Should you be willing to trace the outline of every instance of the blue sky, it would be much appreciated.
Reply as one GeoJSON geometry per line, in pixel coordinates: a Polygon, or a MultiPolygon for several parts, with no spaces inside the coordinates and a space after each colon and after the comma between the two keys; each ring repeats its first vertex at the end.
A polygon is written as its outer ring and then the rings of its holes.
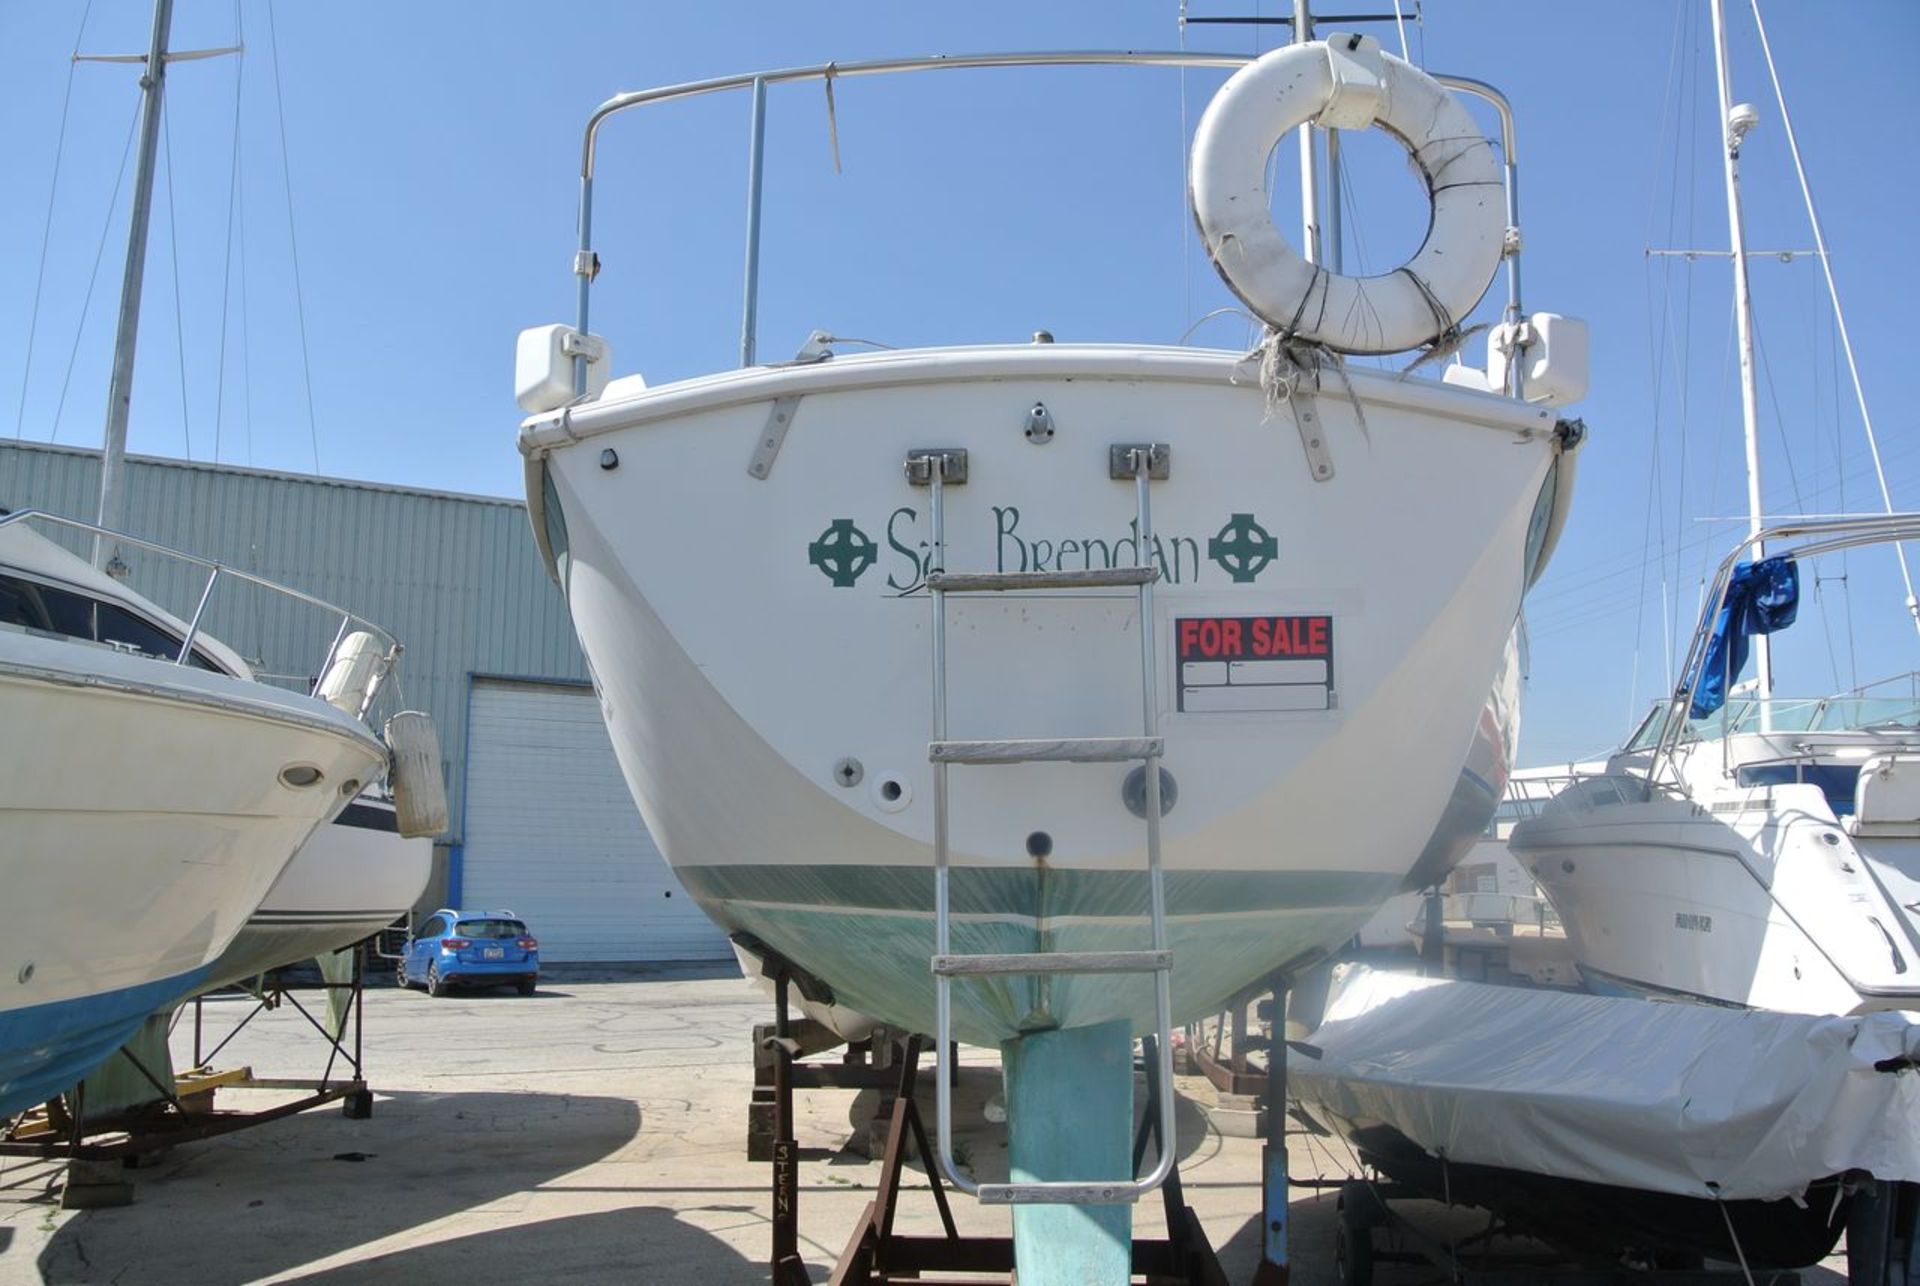
{"type": "MultiPolygon", "coordinates": [[[[1174,3],[734,5],[278,4],[177,0],[175,49],[228,45],[242,26],[247,57],[174,64],[130,437],[135,451],[286,467],[497,495],[518,493],[510,346],[521,326],[568,318],[579,126],[614,91],[759,68],[912,53],[1028,48],[1176,48],[1174,3]],[[311,370],[311,422],[295,300],[294,243],[311,370]]],[[[1605,748],[1666,682],[1662,614],[1691,621],[1699,579],[1745,513],[1726,261],[1647,260],[1647,246],[1726,246],[1704,4],[1430,0],[1413,50],[1430,68],[1493,80],[1515,101],[1521,133],[1527,306],[1586,317],[1594,333],[1594,382],[1577,507],[1555,565],[1529,605],[1534,631],[1523,761],[1551,761],[1605,748]]],[[[902,344],[1018,339],[1043,326],[1065,339],[1173,341],[1228,297],[1192,244],[1182,182],[1183,143],[1218,73],[966,73],[838,85],[838,175],[818,86],[772,94],[761,353],[788,353],[815,327],[902,344]]],[[[144,50],[150,14],[143,0],[46,5],[0,0],[0,119],[7,121],[14,198],[0,205],[0,433],[88,446],[99,443],[127,199],[116,187],[138,97],[134,67],[69,63],[69,53],[144,50]],[[44,282],[34,303],[52,191],[44,282]]],[[[1897,503],[1920,508],[1913,400],[1903,396],[1917,198],[1904,125],[1920,116],[1920,5],[1864,0],[1845,9],[1775,0],[1766,16],[1834,258],[1897,503]]],[[[603,144],[596,327],[614,343],[617,365],[661,382],[732,364],[738,337],[747,101],[730,96],[616,122],[603,144]]],[[[1865,451],[1813,261],[1756,263],[1768,501],[1781,512],[1872,505],[1865,451]]],[[[1885,553],[1853,559],[1781,650],[1782,690],[1822,691],[1917,668],[1885,553]]],[[[1745,1],[1731,0],[1736,95],[1762,107],[1744,162],[1751,246],[1812,246],[1745,1]]],[[[1377,137],[1352,143],[1350,265],[1386,270],[1419,241],[1425,213],[1396,150],[1377,137]]],[[[1245,52],[1281,31],[1193,27],[1188,46],[1245,52]]],[[[1238,346],[1243,327],[1221,319],[1200,328],[1198,341],[1238,346]]],[[[1192,2],[1193,14],[1244,13],[1260,5],[1192,2]]]]}

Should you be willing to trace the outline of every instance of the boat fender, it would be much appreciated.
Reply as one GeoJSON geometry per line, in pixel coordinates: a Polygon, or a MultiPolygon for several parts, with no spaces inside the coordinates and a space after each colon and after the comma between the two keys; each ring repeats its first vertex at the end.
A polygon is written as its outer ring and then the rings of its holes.
{"type": "Polygon", "coordinates": [[[397,830],[406,839],[438,835],[449,829],[450,817],[437,735],[431,716],[421,711],[402,711],[391,716],[385,725],[385,739],[390,751],[390,779],[395,803],[397,830]]]}
{"type": "Polygon", "coordinates": [[[369,707],[384,675],[386,650],[372,634],[366,631],[352,631],[342,639],[315,689],[315,695],[353,718],[359,718],[369,707]]]}
{"type": "Polygon", "coordinates": [[[1289,45],[1270,52],[1232,75],[1210,102],[1196,130],[1189,175],[1191,207],[1207,252],[1230,289],[1258,316],[1281,334],[1350,354],[1382,354],[1411,350],[1447,335],[1475,308],[1501,263],[1507,230],[1503,182],[1493,147],[1455,96],[1425,72],[1387,53],[1370,37],[1336,33],[1321,41],[1289,45]],[[1283,136],[1306,123],[1345,130],[1375,125],[1402,143],[1427,187],[1432,217],[1424,243],[1405,265],[1381,276],[1357,277],[1331,273],[1301,257],[1274,225],[1267,182],[1268,159],[1283,136]]]}

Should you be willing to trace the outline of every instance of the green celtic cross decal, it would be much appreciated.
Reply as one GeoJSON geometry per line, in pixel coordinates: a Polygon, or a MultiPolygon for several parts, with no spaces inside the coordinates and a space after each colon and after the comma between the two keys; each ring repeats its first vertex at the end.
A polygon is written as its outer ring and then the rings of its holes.
{"type": "Polygon", "coordinates": [[[1208,543],[1208,555],[1228,573],[1234,583],[1251,583],[1278,555],[1278,541],[1249,513],[1234,513],[1228,523],[1208,543]]]}
{"type": "Polygon", "coordinates": [[[841,518],[833,521],[817,540],[808,545],[809,562],[828,576],[834,588],[854,587],[860,576],[874,564],[877,556],[877,545],[849,519],[841,518]]]}

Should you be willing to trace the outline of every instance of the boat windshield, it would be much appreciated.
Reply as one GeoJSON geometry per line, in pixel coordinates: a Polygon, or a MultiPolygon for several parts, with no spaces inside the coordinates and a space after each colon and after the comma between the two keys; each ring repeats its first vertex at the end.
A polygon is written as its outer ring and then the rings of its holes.
{"type": "MultiPolygon", "coordinates": [[[[1749,695],[1732,697],[1723,711],[1688,721],[1679,739],[1681,744],[1718,739],[1725,735],[1759,732],[1765,727],[1775,732],[1808,732],[1899,731],[1920,729],[1920,689],[1912,688],[1912,675],[1898,682],[1909,684],[1909,692],[1866,695],[1866,689],[1835,696],[1815,698],[1776,697],[1764,700],[1749,695]]],[[[1625,748],[1629,751],[1650,749],[1657,743],[1668,702],[1660,701],[1638,727],[1625,748]]]]}
{"type": "Polygon", "coordinates": [[[1825,698],[1774,698],[1764,701],[1752,697],[1730,701],[1724,723],[1718,713],[1701,720],[1690,720],[1683,740],[1715,739],[1725,734],[1759,732],[1765,726],[1776,732],[1839,732],[1881,729],[1912,729],[1920,726],[1920,698],[1845,695],[1825,698]],[[1763,723],[1763,712],[1770,716],[1763,723]]]}
{"type": "Polygon", "coordinates": [[[1638,751],[1651,749],[1657,742],[1663,721],[1662,717],[1668,706],[1667,700],[1659,700],[1654,703],[1625,746],[1626,751],[1638,751]]]}
{"type": "MultiPolygon", "coordinates": [[[[39,633],[103,644],[121,650],[171,662],[180,654],[182,639],[124,607],[66,588],[36,581],[7,572],[0,572],[0,623],[39,633]]],[[[190,664],[202,669],[225,672],[197,647],[189,656],[190,664]]]]}

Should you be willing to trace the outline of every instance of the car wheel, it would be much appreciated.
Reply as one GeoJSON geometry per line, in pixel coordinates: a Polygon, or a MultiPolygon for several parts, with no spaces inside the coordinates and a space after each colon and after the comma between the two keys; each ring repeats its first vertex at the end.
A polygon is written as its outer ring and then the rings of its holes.
{"type": "Polygon", "coordinates": [[[426,981],[427,994],[433,997],[439,997],[445,995],[445,988],[436,964],[429,966],[426,981]]]}
{"type": "Polygon", "coordinates": [[[533,996],[536,991],[537,979],[522,979],[517,984],[518,995],[525,997],[533,996]]]}
{"type": "Polygon", "coordinates": [[[410,989],[413,985],[408,976],[404,959],[395,963],[395,985],[402,990],[410,989]]]}

